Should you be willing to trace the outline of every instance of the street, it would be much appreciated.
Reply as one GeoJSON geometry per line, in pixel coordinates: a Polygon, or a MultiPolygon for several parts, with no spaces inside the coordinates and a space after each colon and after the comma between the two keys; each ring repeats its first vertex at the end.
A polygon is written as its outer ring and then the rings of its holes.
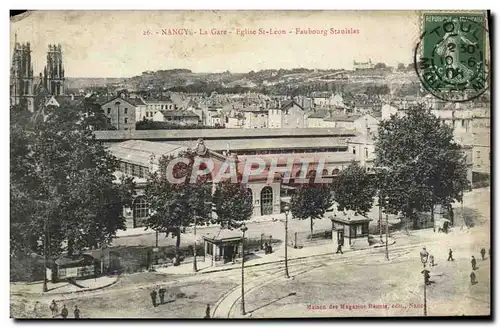
{"type": "MultiPolygon", "coordinates": [[[[482,221],[468,229],[455,226],[449,234],[438,234],[429,229],[412,232],[410,236],[401,234],[396,244],[389,247],[390,262],[385,259],[384,248],[373,248],[341,254],[311,255],[306,259],[289,260],[290,279],[285,278],[283,261],[247,267],[245,271],[245,294],[247,317],[351,316],[416,316],[423,315],[423,278],[419,253],[423,246],[435,257],[436,266],[431,268],[431,281],[435,282],[427,287],[428,315],[490,314],[490,259],[480,260],[480,248],[490,248],[490,237],[489,222],[482,221]],[[469,277],[471,270],[470,259],[473,254],[478,259],[477,284],[471,286],[469,277]],[[453,249],[455,261],[446,261],[449,247],[453,249]]],[[[71,309],[78,304],[83,318],[200,318],[204,316],[206,305],[210,304],[213,317],[240,317],[241,287],[241,269],[194,275],[190,274],[178,275],[154,273],[138,273],[122,276],[118,283],[106,289],[66,295],[12,296],[11,307],[18,317],[33,316],[30,312],[35,301],[39,300],[45,310],[41,316],[49,317],[48,305],[53,298],[71,309]],[[166,304],[153,308],[149,294],[152,288],[163,285],[167,288],[166,304]]],[[[484,200],[489,198],[489,190],[467,194],[464,206],[485,213],[484,200]]],[[[279,227],[280,222],[266,222],[267,227],[279,227]]],[[[275,252],[284,252],[282,247],[275,252]]]]}

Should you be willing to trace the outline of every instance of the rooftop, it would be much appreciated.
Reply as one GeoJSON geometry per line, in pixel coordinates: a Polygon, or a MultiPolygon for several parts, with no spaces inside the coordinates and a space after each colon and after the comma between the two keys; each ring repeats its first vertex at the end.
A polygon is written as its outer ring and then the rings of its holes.
{"type": "Polygon", "coordinates": [[[330,220],[334,222],[336,222],[346,224],[363,223],[371,221],[371,219],[364,217],[365,216],[351,214],[343,215],[342,212],[334,216],[329,216],[330,220]]]}
{"type": "Polygon", "coordinates": [[[203,238],[212,241],[219,241],[221,242],[226,241],[230,241],[241,240],[242,236],[242,232],[238,229],[230,230],[222,229],[215,233],[207,233],[206,235],[202,236],[203,238]]]}
{"type": "Polygon", "coordinates": [[[127,100],[136,106],[145,105],[147,104],[140,98],[128,98],[127,100]]]}
{"type": "Polygon", "coordinates": [[[324,119],[325,121],[336,122],[353,122],[362,116],[357,115],[353,115],[351,116],[334,116],[328,117],[324,119]]]}
{"type": "MultiPolygon", "coordinates": [[[[282,137],[280,138],[267,138],[256,140],[235,139],[225,140],[204,140],[205,145],[210,149],[217,151],[222,151],[228,149],[237,153],[242,150],[256,150],[279,149],[294,149],[301,148],[308,149],[329,148],[339,146],[347,146],[347,140],[343,140],[338,138],[326,137],[318,137],[313,140],[309,138],[294,138],[282,137]]],[[[192,146],[194,141],[177,141],[176,143],[186,146],[192,146]]]]}
{"type": "Polygon", "coordinates": [[[297,129],[289,128],[283,128],[281,129],[197,129],[175,130],[150,130],[122,131],[118,130],[98,131],[94,131],[96,139],[104,141],[146,140],[177,141],[195,141],[201,137],[205,140],[246,139],[277,139],[284,140],[292,138],[304,138],[309,144],[313,143],[310,138],[314,137],[315,140],[320,137],[330,138],[349,137],[357,136],[355,132],[342,128],[301,128],[297,129]]]}
{"type": "Polygon", "coordinates": [[[172,103],[172,101],[170,97],[164,97],[160,98],[152,98],[144,99],[144,100],[146,104],[151,103],[165,102],[172,103]]]}
{"type": "Polygon", "coordinates": [[[200,117],[193,112],[189,110],[165,110],[161,111],[164,117],[191,117],[200,119],[198,118],[200,117]]]}
{"type": "Polygon", "coordinates": [[[329,115],[329,111],[326,109],[318,109],[318,110],[311,112],[311,114],[307,117],[312,118],[321,118],[321,119],[325,118],[329,115]]]}
{"type": "Polygon", "coordinates": [[[245,112],[263,112],[267,113],[269,110],[265,108],[255,107],[246,107],[241,109],[240,110],[240,111],[245,112]]]}
{"type": "Polygon", "coordinates": [[[144,165],[150,163],[151,157],[154,153],[154,164],[157,164],[162,155],[171,155],[176,156],[179,152],[187,149],[187,147],[180,145],[139,140],[130,140],[112,144],[108,149],[112,155],[120,159],[126,160],[128,162],[139,165],[144,165]]]}

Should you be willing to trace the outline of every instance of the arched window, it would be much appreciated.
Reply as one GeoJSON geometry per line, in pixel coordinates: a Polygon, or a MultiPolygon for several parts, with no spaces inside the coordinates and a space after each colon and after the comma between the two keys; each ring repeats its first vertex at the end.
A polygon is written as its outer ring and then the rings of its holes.
{"type": "Polygon", "coordinates": [[[340,172],[341,171],[337,168],[332,171],[332,175],[338,175],[340,172]]]}
{"type": "Polygon", "coordinates": [[[147,218],[149,215],[149,206],[144,196],[138,196],[134,201],[134,217],[135,219],[139,218],[147,218]]]}
{"type": "Polygon", "coordinates": [[[322,177],[328,176],[329,174],[327,169],[323,169],[322,173],[322,177]]]}
{"type": "Polygon", "coordinates": [[[296,180],[299,179],[300,179],[301,171],[302,170],[298,170],[295,174],[296,175],[289,174],[291,175],[290,182],[292,184],[296,183],[296,180]]]}
{"type": "Polygon", "coordinates": [[[307,177],[310,181],[311,179],[314,180],[317,174],[316,170],[312,170],[308,172],[307,177]]]}
{"type": "Polygon", "coordinates": [[[247,192],[249,199],[250,204],[253,204],[253,193],[251,189],[249,188],[248,187],[247,192]]]}
{"type": "Polygon", "coordinates": [[[273,213],[273,191],[271,187],[267,186],[262,189],[261,194],[261,215],[268,215],[273,213]]]}

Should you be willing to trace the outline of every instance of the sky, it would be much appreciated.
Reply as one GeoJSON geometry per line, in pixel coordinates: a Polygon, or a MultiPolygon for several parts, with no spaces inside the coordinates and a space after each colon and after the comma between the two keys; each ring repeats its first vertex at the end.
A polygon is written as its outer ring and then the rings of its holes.
{"type": "Polygon", "coordinates": [[[419,14],[413,11],[206,11],[38,11],[29,13],[19,21],[11,21],[11,32],[10,49],[11,57],[16,33],[18,42],[30,42],[32,50],[32,60],[36,76],[43,70],[46,60],[46,52],[49,44],[61,43],[66,77],[131,77],[149,70],[184,68],[197,72],[244,72],[266,69],[288,69],[301,67],[315,69],[352,69],[353,60],[362,61],[383,62],[392,66],[402,63],[406,65],[412,62],[414,49],[419,37],[419,14]],[[318,30],[343,29],[358,30],[357,34],[297,35],[296,28],[318,30]],[[287,31],[287,35],[237,35],[237,29],[249,29],[258,32],[258,28],[287,31]],[[162,35],[162,30],[188,28],[194,35],[162,35]],[[228,35],[211,35],[211,29],[226,31],[228,35]],[[200,29],[209,33],[202,36],[200,29]]]}

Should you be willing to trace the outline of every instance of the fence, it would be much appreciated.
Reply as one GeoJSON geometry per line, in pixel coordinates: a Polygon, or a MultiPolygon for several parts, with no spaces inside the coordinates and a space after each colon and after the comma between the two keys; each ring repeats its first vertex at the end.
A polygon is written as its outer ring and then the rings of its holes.
{"type": "Polygon", "coordinates": [[[313,230],[312,236],[310,232],[295,232],[289,233],[288,238],[288,245],[295,248],[300,248],[305,247],[311,245],[316,245],[330,243],[332,242],[332,230],[328,229],[324,230],[313,230]]]}

